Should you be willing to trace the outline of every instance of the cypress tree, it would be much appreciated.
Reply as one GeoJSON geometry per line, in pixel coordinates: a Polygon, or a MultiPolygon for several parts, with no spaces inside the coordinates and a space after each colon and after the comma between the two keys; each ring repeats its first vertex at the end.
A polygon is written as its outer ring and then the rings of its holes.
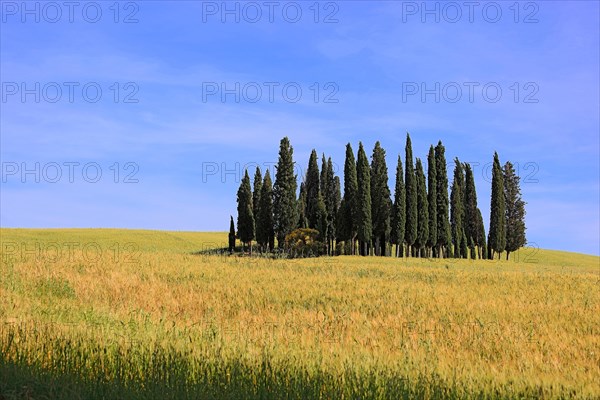
{"type": "Polygon", "coordinates": [[[306,202],[306,214],[308,221],[308,227],[312,229],[318,229],[320,222],[319,197],[321,193],[319,171],[317,160],[317,152],[313,149],[310,156],[305,180],[306,202]]]}
{"type": "Polygon", "coordinates": [[[323,196],[323,199],[327,207],[328,200],[327,197],[329,183],[327,179],[328,171],[328,166],[326,158],[324,152],[322,155],[320,175],[320,191],[323,196]]]}
{"type": "Polygon", "coordinates": [[[391,222],[391,243],[396,245],[395,257],[402,257],[404,253],[403,249],[405,228],[405,215],[406,211],[405,202],[405,193],[403,171],[402,163],[400,155],[398,155],[396,174],[395,186],[394,201],[391,222]]]}
{"type": "Polygon", "coordinates": [[[258,209],[260,202],[260,197],[263,180],[260,168],[261,167],[257,166],[254,177],[253,186],[253,212],[255,219],[255,233],[258,219],[258,209]]]}
{"type": "Polygon", "coordinates": [[[228,238],[228,246],[230,254],[234,253],[235,247],[235,239],[236,239],[234,222],[232,216],[230,216],[230,226],[228,238]]]}
{"type": "Polygon", "coordinates": [[[455,164],[453,182],[451,190],[451,227],[454,258],[461,258],[462,242],[464,236],[464,185],[464,175],[462,165],[456,157],[455,164]]]}
{"type": "Polygon", "coordinates": [[[261,189],[260,200],[258,211],[256,237],[259,244],[264,249],[268,247],[269,252],[274,250],[273,197],[272,183],[269,171],[267,168],[261,189]]]}
{"type": "Polygon", "coordinates": [[[437,227],[437,171],[434,148],[431,144],[429,151],[428,158],[428,189],[429,223],[429,238],[427,245],[429,248],[429,256],[433,256],[433,250],[436,245],[437,247],[438,240],[437,227]]]}
{"type": "Polygon", "coordinates": [[[355,244],[357,233],[358,209],[358,187],[356,163],[353,151],[349,142],[346,146],[346,151],[344,169],[344,185],[343,208],[341,209],[340,216],[343,221],[341,224],[344,228],[342,238],[351,241],[351,253],[355,255],[355,244]]]}
{"type": "Polygon", "coordinates": [[[255,236],[255,222],[253,213],[252,194],[250,183],[250,179],[247,170],[245,170],[245,174],[237,194],[238,212],[238,235],[244,246],[249,246],[250,254],[252,253],[252,245],[251,243],[255,236]]]}
{"type": "Polygon", "coordinates": [[[296,194],[297,186],[297,178],[294,173],[293,150],[288,138],[284,137],[281,141],[280,146],[279,156],[273,191],[274,195],[274,226],[279,248],[283,248],[285,241],[285,236],[291,232],[296,227],[298,219],[296,194]]]}
{"type": "Polygon", "coordinates": [[[308,221],[306,215],[307,198],[306,193],[305,186],[304,182],[301,182],[300,187],[298,203],[298,214],[299,218],[298,219],[297,228],[308,228],[308,221]]]}
{"type": "Polygon", "coordinates": [[[413,163],[413,158],[411,140],[409,134],[407,133],[406,145],[405,166],[406,164],[405,175],[406,201],[406,217],[405,242],[407,245],[407,254],[411,256],[411,247],[414,243],[417,237],[417,196],[416,181],[413,163]]]}
{"type": "Polygon", "coordinates": [[[497,252],[500,259],[501,253],[505,250],[506,242],[506,211],[504,193],[504,183],[502,170],[497,153],[495,151],[494,155],[492,179],[491,208],[490,206],[490,225],[488,246],[493,258],[497,252]]]}
{"type": "Polygon", "coordinates": [[[376,255],[386,256],[387,243],[389,242],[391,228],[390,224],[391,210],[392,206],[390,196],[391,196],[388,184],[388,172],[385,157],[385,150],[380,146],[380,142],[377,141],[373,151],[370,175],[371,208],[373,237],[372,239],[376,255]]]}
{"type": "Polygon", "coordinates": [[[520,186],[520,177],[516,174],[512,163],[506,162],[503,171],[504,189],[506,224],[506,258],[508,261],[510,252],[516,251],[521,247],[525,245],[526,241],[525,230],[526,230],[524,218],[525,218],[525,202],[522,200],[520,186]]]}
{"type": "Polygon", "coordinates": [[[327,214],[325,202],[323,197],[319,191],[317,195],[316,212],[317,225],[315,227],[319,232],[319,240],[325,244],[329,233],[328,231],[327,214]]]}
{"type": "Polygon", "coordinates": [[[436,203],[437,209],[437,235],[438,257],[448,257],[449,253],[448,248],[451,242],[449,219],[448,188],[448,181],[446,168],[445,149],[440,140],[435,148],[436,178],[436,189],[437,199],[436,203]]]}
{"type": "Polygon", "coordinates": [[[358,239],[361,244],[361,255],[365,256],[369,254],[370,244],[372,236],[371,192],[370,187],[370,169],[367,157],[361,142],[359,142],[358,158],[356,171],[357,171],[358,192],[357,195],[358,210],[357,223],[357,235],[358,239]]]}
{"type": "MultiPolygon", "coordinates": [[[[339,220],[338,218],[341,207],[341,184],[339,176],[334,176],[334,182],[332,187],[333,189],[333,193],[332,197],[334,200],[334,205],[332,213],[333,222],[332,223],[333,227],[331,237],[332,235],[332,242],[334,238],[338,238],[338,234],[339,220]]],[[[332,166],[329,168],[333,175],[333,168],[332,166]]]]}
{"type": "Polygon", "coordinates": [[[486,240],[485,227],[481,212],[478,207],[477,212],[478,228],[477,243],[479,254],[479,259],[487,259],[487,247],[486,240]]]}
{"type": "Polygon", "coordinates": [[[430,239],[429,232],[429,209],[426,185],[426,180],[421,160],[417,157],[416,162],[416,168],[415,172],[416,176],[417,206],[418,211],[417,218],[417,235],[415,243],[418,256],[425,256],[425,247],[430,239]]]}
{"type": "MultiPolygon", "coordinates": [[[[325,178],[326,183],[323,194],[325,202],[327,219],[327,244],[328,254],[333,254],[335,234],[335,221],[339,205],[340,190],[339,186],[337,188],[333,167],[333,163],[331,157],[329,157],[325,169],[324,180],[325,178]]],[[[337,183],[339,184],[339,178],[337,183]]]]}
{"type": "Polygon", "coordinates": [[[478,215],[477,200],[476,189],[474,179],[474,175],[470,164],[466,163],[465,166],[465,180],[466,184],[465,191],[464,221],[466,239],[470,249],[471,254],[471,258],[475,259],[475,246],[480,246],[479,239],[479,231],[480,229],[478,215]]]}

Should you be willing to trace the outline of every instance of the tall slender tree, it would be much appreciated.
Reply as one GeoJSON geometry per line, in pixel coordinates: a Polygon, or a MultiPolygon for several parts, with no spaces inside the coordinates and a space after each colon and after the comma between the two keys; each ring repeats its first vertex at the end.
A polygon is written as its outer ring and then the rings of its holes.
{"type": "Polygon", "coordinates": [[[283,248],[285,241],[285,236],[291,232],[296,227],[298,220],[296,195],[297,185],[297,178],[294,173],[293,150],[288,138],[284,137],[281,141],[274,187],[274,226],[279,248],[283,248]]]}
{"type": "MultiPolygon", "coordinates": [[[[341,208],[341,184],[339,176],[334,176],[333,192],[334,206],[332,214],[333,222],[332,238],[338,239],[339,220],[339,212],[341,208]]],[[[333,174],[333,166],[329,169],[333,174]]],[[[337,247],[337,241],[336,242],[337,247]]]]}
{"type": "Polygon", "coordinates": [[[237,196],[238,210],[238,236],[245,247],[249,247],[250,255],[252,252],[252,241],[255,236],[255,222],[253,213],[252,192],[249,175],[246,169],[245,174],[240,185],[237,196]]]}
{"type": "Polygon", "coordinates": [[[300,187],[298,203],[297,210],[298,215],[298,219],[297,228],[308,228],[308,220],[306,216],[307,198],[304,182],[301,182],[300,187]]]}
{"type": "Polygon", "coordinates": [[[261,171],[259,166],[257,166],[255,171],[253,183],[253,212],[255,219],[255,231],[256,233],[256,228],[258,212],[258,206],[259,208],[261,190],[263,182],[261,171]]]}
{"type": "Polygon", "coordinates": [[[369,255],[371,238],[372,238],[372,220],[370,180],[370,169],[367,157],[361,142],[359,142],[358,158],[356,171],[357,171],[358,192],[357,195],[358,202],[357,235],[358,239],[361,244],[361,256],[369,255]]]}
{"type": "Polygon", "coordinates": [[[505,249],[506,243],[506,211],[504,193],[504,182],[502,169],[497,152],[495,152],[494,157],[492,175],[492,188],[491,197],[489,238],[488,243],[489,250],[493,258],[497,252],[499,258],[505,249]]]}
{"type": "Polygon", "coordinates": [[[326,184],[322,186],[323,190],[323,195],[325,202],[327,222],[327,248],[328,254],[333,254],[335,234],[335,221],[339,204],[339,187],[336,187],[336,183],[335,179],[332,159],[329,157],[324,168],[325,174],[322,173],[322,181],[325,180],[326,184]]]}
{"type": "Polygon", "coordinates": [[[319,198],[321,192],[320,183],[320,175],[317,160],[317,152],[313,149],[310,156],[305,181],[305,187],[307,199],[306,212],[309,228],[313,229],[317,229],[320,224],[319,217],[320,219],[319,198]]]}
{"type": "Polygon", "coordinates": [[[504,190],[506,223],[506,259],[509,260],[509,254],[517,250],[526,244],[525,227],[525,203],[522,199],[520,187],[520,177],[516,174],[512,163],[506,162],[503,169],[504,190]]]}
{"type": "Polygon", "coordinates": [[[434,148],[431,144],[429,151],[428,158],[428,189],[429,223],[429,238],[427,245],[429,248],[429,252],[428,256],[434,256],[433,252],[438,243],[438,235],[437,231],[438,227],[437,216],[437,171],[434,148]]]}
{"type": "Polygon", "coordinates": [[[417,195],[416,180],[413,162],[413,157],[411,140],[409,134],[407,133],[405,154],[405,166],[406,164],[405,175],[406,201],[406,217],[405,240],[407,247],[407,254],[411,256],[411,248],[417,237],[417,195]]]}
{"type": "Polygon", "coordinates": [[[230,254],[234,253],[235,247],[235,239],[236,239],[234,222],[233,220],[233,216],[230,216],[230,226],[228,238],[228,246],[230,254]]]}
{"type": "Polygon", "coordinates": [[[267,249],[272,252],[274,248],[274,232],[273,209],[273,193],[271,177],[268,169],[267,168],[261,190],[260,198],[259,199],[260,203],[258,209],[256,239],[263,250],[267,249]]]}
{"type": "Polygon", "coordinates": [[[448,247],[451,245],[451,238],[449,220],[448,187],[448,182],[446,166],[445,149],[440,140],[435,148],[435,157],[437,174],[436,175],[437,213],[438,257],[449,257],[448,247]]]}
{"type": "Polygon", "coordinates": [[[465,232],[467,243],[470,249],[470,255],[472,259],[476,259],[475,246],[480,246],[479,240],[479,225],[477,201],[477,197],[473,171],[469,163],[465,163],[465,183],[466,181],[465,192],[464,219],[465,232]]]}
{"type": "Polygon", "coordinates": [[[396,174],[394,198],[391,220],[391,242],[396,245],[395,256],[398,257],[403,257],[404,253],[403,249],[404,247],[405,221],[405,215],[406,211],[405,202],[405,197],[404,176],[401,156],[398,155],[396,174]]]}
{"type": "Polygon", "coordinates": [[[348,240],[351,244],[351,254],[355,254],[355,245],[358,227],[358,182],[357,177],[356,162],[351,144],[349,142],[346,146],[346,152],[344,168],[344,186],[343,207],[341,207],[340,218],[344,221],[340,224],[344,229],[340,232],[342,240],[348,240]]]}
{"type": "Polygon", "coordinates": [[[426,184],[426,180],[422,164],[420,158],[416,158],[416,168],[415,172],[416,176],[417,206],[418,211],[417,216],[417,235],[415,243],[417,255],[420,257],[426,256],[425,248],[430,238],[429,233],[429,209],[426,184]]]}
{"type": "Polygon", "coordinates": [[[488,255],[486,239],[485,227],[481,212],[479,208],[477,209],[478,217],[477,215],[478,225],[478,230],[477,243],[479,255],[479,259],[487,259],[487,253],[488,255]]]}
{"type": "Polygon", "coordinates": [[[381,146],[379,141],[377,141],[373,150],[370,175],[371,210],[373,230],[373,236],[372,240],[374,248],[375,255],[387,256],[387,244],[390,239],[391,225],[390,227],[391,207],[390,190],[388,184],[388,172],[385,157],[385,151],[381,146]]]}
{"type": "Polygon", "coordinates": [[[453,182],[451,190],[451,227],[453,248],[454,258],[460,258],[464,244],[462,242],[465,235],[464,228],[464,174],[462,164],[456,157],[455,164],[453,182]]]}

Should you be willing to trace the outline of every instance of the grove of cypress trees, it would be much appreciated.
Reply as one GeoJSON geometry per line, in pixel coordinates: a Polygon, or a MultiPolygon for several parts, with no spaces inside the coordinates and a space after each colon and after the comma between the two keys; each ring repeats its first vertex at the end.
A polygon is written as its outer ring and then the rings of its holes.
{"type": "Polygon", "coordinates": [[[413,157],[411,140],[409,134],[407,133],[405,153],[405,173],[406,207],[406,217],[405,240],[407,247],[407,255],[411,256],[411,247],[414,243],[417,237],[417,197],[416,180],[413,163],[413,157]]]}
{"type": "Polygon", "coordinates": [[[525,202],[522,200],[520,186],[520,177],[516,174],[512,163],[506,162],[503,171],[506,225],[506,258],[508,261],[510,252],[516,251],[526,243],[525,230],[525,202]]]}
{"type": "Polygon", "coordinates": [[[357,225],[357,235],[358,239],[361,244],[361,255],[365,256],[369,255],[370,243],[372,236],[371,191],[370,188],[370,168],[367,157],[361,142],[359,142],[358,158],[356,171],[357,175],[358,190],[357,195],[358,213],[356,221],[357,225]]]}
{"type": "Polygon", "coordinates": [[[260,246],[264,249],[268,248],[269,252],[274,250],[273,197],[272,183],[269,171],[267,168],[261,189],[260,202],[258,209],[256,238],[260,246]]]}
{"type": "Polygon", "coordinates": [[[405,219],[406,208],[405,205],[405,198],[404,177],[402,163],[400,155],[398,155],[396,174],[394,198],[394,202],[392,210],[391,223],[391,242],[396,245],[395,257],[403,257],[404,253],[403,249],[404,247],[405,219]]]}
{"type": "Polygon", "coordinates": [[[373,151],[370,176],[371,209],[374,251],[376,255],[386,256],[387,250],[387,243],[389,242],[391,226],[390,227],[391,207],[390,190],[388,184],[388,172],[385,157],[385,151],[380,145],[381,142],[377,141],[373,151]]]}
{"type": "Polygon", "coordinates": [[[255,236],[255,222],[253,213],[252,194],[249,175],[246,169],[245,174],[240,185],[237,195],[237,201],[238,205],[237,209],[238,213],[238,236],[244,245],[244,247],[249,246],[250,255],[252,252],[252,243],[251,243],[255,236]]]}
{"type": "Polygon", "coordinates": [[[460,258],[464,244],[462,242],[465,235],[464,228],[464,175],[461,162],[456,157],[454,171],[453,182],[451,190],[451,227],[454,258],[460,258]]]}
{"type": "Polygon", "coordinates": [[[488,245],[490,254],[492,259],[497,252],[499,258],[505,249],[506,243],[506,211],[504,193],[504,182],[502,170],[497,152],[495,152],[494,157],[492,175],[492,188],[490,214],[490,224],[488,245]]]}
{"type": "Polygon", "coordinates": [[[476,189],[475,184],[473,171],[469,163],[465,163],[465,203],[464,208],[465,232],[467,243],[470,249],[470,254],[472,259],[476,259],[475,246],[481,245],[478,241],[479,235],[479,225],[477,201],[476,189]]]}
{"type": "Polygon", "coordinates": [[[437,209],[437,235],[438,257],[449,257],[449,248],[451,241],[449,218],[448,189],[448,182],[446,166],[445,149],[440,140],[435,148],[436,180],[436,189],[437,199],[436,203],[437,209]]]}
{"type": "Polygon", "coordinates": [[[258,213],[258,209],[260,201],[260,197],[263,180],[260,168],[261,167],[257,166],[254,177],[253,186],[253,212],[255,219],[255,233],[256,231],[256,226],[258,213]]]}
{"type": "Polygon", "coordinates": [[[428,159],[428,189],[429,223],[429,239],[426,244],[429,248],[429,252],[428,256],[434,256],[433,252],[438,243],[437,224],[437,172],[434,147],[431,145],[429,150],[428,159]]]}
{"type": "Polygon", "coordinates": [[[235,238],[236,240],[235,228],[233,218],[234,217],[230,216],[230,226],[228,238],[228,248],[231,255],[234,252],[235,248],[235,238]]]}
{"type": "Polygon", "coordinates": [[[285,241],[285,236],[295,229],[298,221],[296,193],[297,187],[297,178],[294,173],[293,150],[288,138],[284,137],[280,143],[279,156],[273,191],[274,209],[274,226],[279,248],[283,248],[285,241]]]}
{"type": "Polygon", "coordinates": [[[417,248],[417,252],[418,256],[422,257],[426,255],[425,248],[430,238],[429,233],[429,209],[426,185],[426,180],[422,164],[420,158],[416,158],[416,168],[415,172],[416,176],[417,206],[418,211],[417,218],[417,235],[415,245],[417,248]]]}

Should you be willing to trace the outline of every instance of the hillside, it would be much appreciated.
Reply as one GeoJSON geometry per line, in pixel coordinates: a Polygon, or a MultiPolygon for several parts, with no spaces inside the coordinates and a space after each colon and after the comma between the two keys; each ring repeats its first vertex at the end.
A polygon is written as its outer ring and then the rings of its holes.
{"type": "Polygon", "coordinates": [[[349,256],[294,260],[272,260],[246,257],[197,255],[198,251],[225,246],[227,234],[103,229],[1,229],[0,332],[0,394],[7,398],[41,397],[62,398],[84,397],[245,398],[396,398],[402,395],[413,398],[515,398],[597,398],[600,394],[600,334],[600,257],[548,250],[522,249],[512,261],[431,260],[349,256]]]}

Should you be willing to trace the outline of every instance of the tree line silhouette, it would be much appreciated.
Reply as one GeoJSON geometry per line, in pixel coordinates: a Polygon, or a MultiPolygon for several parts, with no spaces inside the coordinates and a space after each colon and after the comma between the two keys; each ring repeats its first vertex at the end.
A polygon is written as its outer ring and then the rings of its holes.
{"type": "Polygon", "coordinates": [[[411,138],[407,133],[404,165],[399,154],[397,161],[393,200],[388,183],[388,171],[385,158],[385,151],[377,140],[369,163],[363,145],[360,141],[356,159],[350,143],[346,145],[342,195],[340,178],[335,175],[332,160],[323,154],[319,171],[317,151],[313,149],[309,159],[307,171],[298,191],[298,177],[294,173],[293,149],[287,136],[281,139],[274,184],[267,168],[263,179],[260,167],[256,168],[252,186],[246,169],[237,194],[237,233],[232,216],[230,220],[229,251],[234,252],[236,237],[242,242],[243,250],[252,254],[252,242],[256,241],[260,253],[275,252],[275,239],[279,250],[293,256],[350,255],[492,259],[506,251],[506,258],[525,244],[525,203],[522,199],[519,178],[511,161],[501,165],[496,151],[493,158],[489,232],[487,238],[481,212],[478,206],[474,175],[470,165],[455,158],[452,184],[449,191],[445,148],[440,140],[435,147],[431,144],[427,158],[427,177],[420,157],[413,160],[411,138]]]}

